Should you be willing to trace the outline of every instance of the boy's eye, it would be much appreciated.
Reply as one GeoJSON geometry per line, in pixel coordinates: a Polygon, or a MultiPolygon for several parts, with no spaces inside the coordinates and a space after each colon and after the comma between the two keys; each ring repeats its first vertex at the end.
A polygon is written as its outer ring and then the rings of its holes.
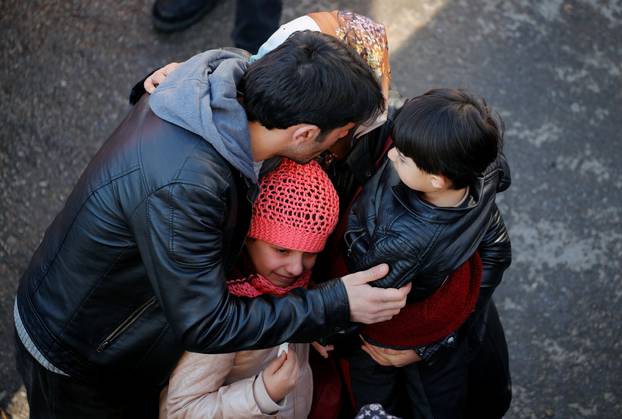
{"type": "Polygon", "coordinates": [[[289,249],[277,248],[274,249],[278,252],[277,253],[285,255],[289,253],[289,249]]]}

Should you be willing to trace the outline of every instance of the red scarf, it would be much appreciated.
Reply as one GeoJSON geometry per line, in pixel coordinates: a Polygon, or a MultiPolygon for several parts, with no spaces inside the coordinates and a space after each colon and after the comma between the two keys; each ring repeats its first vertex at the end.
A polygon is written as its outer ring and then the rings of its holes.
{"type": "Polygon", "coordinates": [[[311,275],[311,271],[306,271],[291,285],[287,287],[280,287],[273,284],[266,278],[258,274],[253,274],[245,278],[230,280],[227,281],[228,290],[233,295],[253,298],[263,294],[268,294],[276,296],[282,296],[296,288],[306,288],[309,282],[311,275]]]}

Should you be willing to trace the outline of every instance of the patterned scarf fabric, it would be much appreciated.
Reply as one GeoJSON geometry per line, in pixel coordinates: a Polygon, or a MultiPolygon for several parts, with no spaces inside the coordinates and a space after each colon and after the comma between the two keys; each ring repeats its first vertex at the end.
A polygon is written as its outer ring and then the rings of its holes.
{"type": "Polygon", "coordinates": [[[311,271],[306,271],[293,284],[287,287],[279,287],[273,284],[266,278],[258,274],[254,274],[244,278],[227,281],[228,290],[233,295],[253,298],[263,294],[268,294],[276,296],[282,296],[296,288],[307,288],[311,275],[311,271]]]}
{"type": "Polygon", "coordinates": [[[390,78],[390,71],[388,57],[388,43],[384,25],[380,24],[365,16],[360,15],[347,11],[338,11],[337,15],[339,26],[336,30],[336,36],[357,51],[357,52],[369,65],[379,80],[383,80],[383,77],[390,78]]]}

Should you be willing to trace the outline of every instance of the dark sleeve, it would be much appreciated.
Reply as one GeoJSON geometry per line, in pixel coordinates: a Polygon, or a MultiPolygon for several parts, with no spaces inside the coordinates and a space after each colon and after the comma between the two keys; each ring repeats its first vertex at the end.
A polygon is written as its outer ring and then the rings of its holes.
{"type": "Polygon", "coordinates": [[[489,225],[485,235],[478,249],[482,260],[483,268],[483,273],[478,301],[476,311],[487,303],[495,289],[501,283],[505,270],[510,266],[512,257],[511,250],[511,244],[508,232],[500,212],[495,204],[493,204],[489,225]]]}
{"type": "Polygon", "coordinates": [[[506,190],[510,187],[511,183],[511,173],[509,165],[505,156],[503,153],[500,153],[498,160],[498,167],[500,171],[499,184],[498,182],[497,192],[502,192],[506,190]]]}
{"type": "MultiPolygon", "coordinates": [[[[389,264],[390,270],[387,276],[371,283],[372,286],[383,288],[399,288],[412,280],[420,267],[416,256],[418,251],[412,247],[412,243],[396,232],[377,227],[377,214],[360,213],[356,208],[349,214],[348,225],[344,238],[347,248],[348,267],[352,271],[364,270],[381,263],[389,264]],[[407,255],[413,255],[413,257],[404,257],[407,255]]],[[[376,205],[368,204],[367,200],[373,200],[373,196],[364,194],[360,197],[359,202],[367,208],[376,205]]]]}
{"type": "Polygon", "coordinates": [[[131,89],[129,97],[129,101],[130,105],[135,105],[146,92],[144,88],[144,81],[153,73],[161,67],[159,67],[154,69],[148,73],[138,82],[131,89]]]}
{"type": "Polygon", "coordinates": [[[129,99],[129,104],[133,106],[134,105],[135,105],[146,92],[144,88],[144,82],[149,75],[153,73],[150,73],[138,82],[133,86],[130,92],[129,99]]]}
{"type": "Polygon", "coordinates": [[[274,346],[285,341],[308,342],[338,330],[349,325],[349,310],[346,290],[341,280],[332,280],[313,290],[298,290],[282,298],[268,296],[251,299],[236,297],[228,294],[223,267],[223,225],[228,208],[218,194],[202,186],[179,183],[158,190],[147,198],[132,218],[132,224],[140,253],[156,296],[174,333],[179,337],[188,351],[208,353],[226,352],[274,346]]]}

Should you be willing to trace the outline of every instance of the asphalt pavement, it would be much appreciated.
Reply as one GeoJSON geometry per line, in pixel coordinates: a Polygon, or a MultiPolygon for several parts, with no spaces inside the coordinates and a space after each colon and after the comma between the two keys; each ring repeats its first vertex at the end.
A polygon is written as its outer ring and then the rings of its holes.
{"type": "MultiPolygon", "coordinates": [[[[618,0],[535,1],[471,0],[397,0],[301,1],[285,0],[282,22],[315,10],[350,9],[384,23],[388,28],[394,88],[409,97],[435,87],[465,87],[480,94],[503,116],[506,126],[505,149],[512,169],[513,186],[497,199],[513,242],[513,262],[495,296],[509,341],[514,397],[508,418],[622,418],[621,298],[622,212],[622,2],[618,0]]],[[[13,361],[13,299],[21,272],[88,161],[129,110],[127,98],[130,87],[152,69],[171,61],[183,60],[202,50],[229,45],[235,1],[223,0],[205,19],[184,32],[163,36],[152,29],[150,17],[151,0],[99,1],[3,0],[0,11],[0,253],[0,405],[11,408],[16,417],[24,417],[23,395],[13,361]]]]}

